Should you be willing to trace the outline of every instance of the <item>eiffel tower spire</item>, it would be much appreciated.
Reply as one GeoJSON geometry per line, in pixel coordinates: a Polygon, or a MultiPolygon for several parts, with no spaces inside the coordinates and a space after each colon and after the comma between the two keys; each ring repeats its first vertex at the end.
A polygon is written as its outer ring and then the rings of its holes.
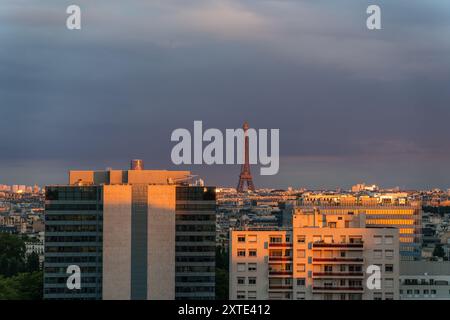
{"type": "Polygon", "coordinates": [[[244,122],[243,126],[244,134],[244,144],[245,160],[241,167],[241,172],[239,176],[239,182],[237,188],[237,192],[243,192],[244,190],[244,184],[247,183],[247,189],[255,192],[255,188],[250,170],[249,157],[249,138],[247,132],[249,128],[248,122],[244,122]]]}

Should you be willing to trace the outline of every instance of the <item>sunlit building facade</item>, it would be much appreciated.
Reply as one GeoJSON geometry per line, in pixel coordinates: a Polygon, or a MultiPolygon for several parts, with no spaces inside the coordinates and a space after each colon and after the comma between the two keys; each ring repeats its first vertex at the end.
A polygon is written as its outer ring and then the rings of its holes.
{"type": "Polygon", "coordinates": [[[322,214],[330,215],[355,214],[353,215],[366,214],[366,225],[369,227],[393,227],[399,229],[400,249],[401,260],[408,261],[417,260],[421,260],[422,228],[422,207],[420,201],[408,201],[406,193],[394,193],[390,194],[379,194],[372,196],[366,196],[313,194],[304,196],[299,199],[297,206],[298,210],[317,208],[322,214]]]}
{"type": "Polygon", "coordinates": [[[46,186],[46,231],[44,277],[44,299],[158,300],[163,299],[213,299],[215,294],[215,187],[193,187],[182,182],[191,174],[187,171],[142,170],[142,164],[131,170],[83,171],[70,171],[68,186],[46,186]],[[66,270],[71,264],[81,267],[81,287],[78,291],[68,289],[66,283],[68,276],[66,270]]]}
{"type": "Polygon", "coordinates": [[[230,254],[230,299],[295,300],[387,300],[398,299],[399,285],[399,245],[398,230],[394,228],[366,228],[364,215],[324,215],[317,212],[300,212],[293,216],[292,228],[288,230],[259,231],[255,230],[232,230],[230,236],[231,243],[230,254]],[[370,266],[378,267],[381,273],[381,287],[375,289],[367,286],[367,281],[371,273],[370,266]]]}

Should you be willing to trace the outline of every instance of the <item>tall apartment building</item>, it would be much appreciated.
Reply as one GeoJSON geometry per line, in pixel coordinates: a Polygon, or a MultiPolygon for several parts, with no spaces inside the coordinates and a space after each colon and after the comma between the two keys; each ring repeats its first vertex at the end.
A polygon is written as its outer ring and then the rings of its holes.
{"type": "Polygon", "coordinates": [[[398,230],[394,228],[368,228],[365,223],[365,215],[324,215],[315,210],[311,212],[299,212],[293,216],[292,228],[288,230],[255,231],[249,230],[231,230],[230,267],[230,299],[241,299],[348,300],[399,299],[399,243],[398,230]],[[366,285],[368,277],[372,274],[368,267],[374,265],[379,266],[381,273],[381,288],[372,290],[366,285]]]}
{"type": "Polygon", "coordinates": [[[416,201],[409,201],[405,193],[381,194],[374,196],[356,196],[344,194],[340,195],[334,194],[311,194],[301,197],[298,202],[297,207],[300,210],[318,208],[322,214],[333,215],[352,214],[356,215],[361,214],[366,214],[366,225],[369,227],[394,227],[399,230],[400,250],[401,260],[406,261],[421,260],[422,234],[422,207],[420,202],[416,201]]]}
{"type": "Polygon", "coordinates": [[[139,161],[129,170],[85,171],[69,171],[69,185],[46,187],[46,209],[45,213],[46,227],[44,277],[44,299],[101,299],[110,300],[178,299],[213,299],[215,295],[215,187],[194,187],[182,183],[191,173],[187,171],[144,170],[139,161]],[[78,265],[81,270],[81,290],[68,290],[66,283],[69,276],[66,272],[69,265],[78,265]]]}

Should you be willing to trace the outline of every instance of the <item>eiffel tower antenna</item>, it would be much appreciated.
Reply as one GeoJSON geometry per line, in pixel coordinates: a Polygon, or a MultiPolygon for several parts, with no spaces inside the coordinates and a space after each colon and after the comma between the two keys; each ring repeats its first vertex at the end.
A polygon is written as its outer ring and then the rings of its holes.
{"type": "Polygon", "coordinates": [[[241,172],[239,176],[239,181],[237,189],[237,192],[241,192],[241,194],[244,190],[244,184],[247,183],[247,189],[253,191],[254,193],[255,189],[255,188],[250,170],[249,157],[249,139],[247,131],[248,131],[249,127],[249,126],[248,122],[244,122],[243,126],[244,134],[244,146],[245,160],[241,167],[241,172]]]}

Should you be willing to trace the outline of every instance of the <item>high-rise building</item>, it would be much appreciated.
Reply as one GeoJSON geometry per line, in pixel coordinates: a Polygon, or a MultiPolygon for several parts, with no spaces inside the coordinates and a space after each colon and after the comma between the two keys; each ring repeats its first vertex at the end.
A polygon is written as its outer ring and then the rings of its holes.
{"type": "Polygon", "coordinates": [[[300,198],[297,204],[297,209],[302,210],[315,208],[319,209],[321,213],[328,215],[356,214],[366,214],[366,223],[368,227],[393,227],[399,229],[400,249],[401,260],[406,261],[421,260],[422,232],[422,204],[418,201],[408,201],[406,193],[391,193],[389,194],[380,194],[371,196],[367,195],[357,196],[345,194],[307,194],[300,198]]]}
{"type": "Polygon", "coordinates": [[[46,186],[46,225],[44,283],[44,299],[134,299],[138,300],[153,299],[213,299],[215,295],[215,187],[192,187],[185,183],[191,172],[186,171],[143,170],[142,163],[134,161],[134,170],[80,171],[70,171],[68,186],[46,186]],[[69,275],[65,272],[71,264],[81,268],[81,289],[68,290],[66,283],[69,275]]]}
{"type": "Polygon", "coordinates": [[[334,300],[390,300],[399,298],[399,246],[398,231],[394,228],[367,228],[364,215],[324,215],[317,211],[297,213],[293,217],[292,228],[284,230],[231,230],[230,267],[230,299],[334,300]],[[372,268],[378,269],[380,273],[380,287],[370,287],[366,284],[373,273],[372,268]]]}

